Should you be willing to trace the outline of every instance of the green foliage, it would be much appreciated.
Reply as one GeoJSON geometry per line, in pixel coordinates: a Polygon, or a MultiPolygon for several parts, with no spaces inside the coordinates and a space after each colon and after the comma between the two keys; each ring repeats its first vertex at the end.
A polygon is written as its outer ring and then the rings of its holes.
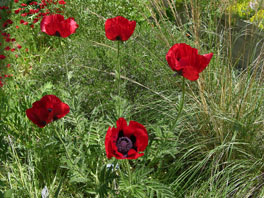
{"type": "Polygon", "coordinates": [[[256,12],[256,14],[250,18],[250,21],[256,24],[257,24],[257,25],[260,29],[264,29],[264,25],[263,21],[264,17],[264,10],[258,10],[260,11],[256,12]]]}

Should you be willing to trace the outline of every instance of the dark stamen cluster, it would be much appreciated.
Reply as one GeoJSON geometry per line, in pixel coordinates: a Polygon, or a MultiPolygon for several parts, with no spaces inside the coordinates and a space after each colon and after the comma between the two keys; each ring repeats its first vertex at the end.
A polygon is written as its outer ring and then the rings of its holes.
{"type": "Polygon", "coordinates": [[[118,152],[123,153],[121,154],[126,155],[128,152],[133,146],[133,144],[131,140],[127,137],[120,137],[117,141],[117,145],[116,143],[118,150],[118,152]]]}

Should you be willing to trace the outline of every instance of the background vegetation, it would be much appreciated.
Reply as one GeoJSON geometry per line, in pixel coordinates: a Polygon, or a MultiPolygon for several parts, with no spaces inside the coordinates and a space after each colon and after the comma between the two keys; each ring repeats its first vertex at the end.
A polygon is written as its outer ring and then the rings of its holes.
{"type": "MultiPolygon", "coordinates": [[[[30,2],[20,0],[19,3],[10,2],[12,24],[3,30],[11,34],[22,47],[14,52],[2,50],[7,57],[1,65],[2,73],[14,74],[12,78],[4,79],[4,85],[0,90],[0,190],[3,197],[40,197],[45,185],[51,197],[127,197],[131,198],[166,197],[217,197],[264,197],[263,136],[264,129],[263,120],[264,101],[263,78],[263,53],[256,46],[248,52],[234,46],[236,38],[246,38],[249,43],[255,40],[249,36],[261,30],[254,26],[251,32],[242,34],[236,30],[237,15],[229,8],[240,2],[222,1],[184,0],[180,1],[136,0],[101,1],[97,0],[76,0],[66,1],[65,7],[52,5],[61,9],[65,18],[74,17],[79,25],[76,33],[65,39],[45,35],[40,30],[38,21],[33,29],[28,25],[20,24],[21,14],[13,14],[22,4],[30,2]],[[144,156],[136,160],[125,161],[106,158],[104,143],[105,134],[109,126],[114,126],[117,119],[117,109],[121,104],[124,119],[137,121],[145,126],[149,134],[149,143],[144,156]],[[165,56],[171,46],[176,43],[186,43],[199,49],[200,54],[214,52],[213,60],[196,82],[186,81],[186,89],[185,104],[180,119],[175,123],[181,97],[181,76],[175,77],[167,64],[165,56]],[[41,129],[34,125],[26,116],[25,111],[37,100],[47,94],[55,94],[71,107],[70,113],[64,118],[41,129]],[[121,45],[122,91],[120,101],[115,86],[115,70],[117,62],[117,43],[106,39],[104,29],[105,20],[119,15],[138,22],[132,37],[121,45]],[[234,59],[235,51],[245,52],[234,59]],[[117,164],[119,165],[110,169],[107,164],[117,164]],[[243,56],[250,57],[244,62],[243,56]],[[4,67],[9,63],[10,68],[4,67]]],[[[22,19],[32,22],[30,17],[22,19]]],[[[1,16],[7,13],[1,9],[1,16]]],[[[2,49],[7,44],[3,40],[2,49]]]]}

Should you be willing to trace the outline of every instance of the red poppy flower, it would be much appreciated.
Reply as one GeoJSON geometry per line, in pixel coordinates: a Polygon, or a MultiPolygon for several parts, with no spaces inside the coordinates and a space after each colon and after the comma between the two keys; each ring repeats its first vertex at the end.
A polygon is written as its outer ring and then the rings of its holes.
{"type": "Polygon", "coordinates": [[[144,153],[138,153],[144,151],[148,144],[148,135],[146,130],[144,126],[139,123],[135,121],[130,121],[128,126],[126,120],[123,118],[119,118],[116,123],[117,123],[117,128],[112,127],[114,128],[109,127],[105,139],[105,146],[106,152],[108,159],[114,157],[118,159],[136,159],[144,155],[144,153]]]}
{"type": "Polygon", "coordinates": [[[29,119],[35,124],[39,127],[42,128],[47,124],[51,122],[59,119],[63,117],[67,114],[69,113],[70,109],[68,105],[62,102],[59,98],[54,95],[45,95],[42,99],[33,103],[32,108],[26,110],[26,114],[29,119]]]}
{"type": "Polygon", "coordinates": [[[136,21],[130,21],[127,19],[121,16],[118,16],[114,18],[107,19],[105,23],[105,31],[106,37],[110,40],[118,40],[125,41],[129,39],[129,38],[133,33],[135,29],[136,25],[136,21]]]}
{"type": "Polygon", "coordinates": [[[213,53],[212,53],[201,55],[198,54],[198,50],[184,43],[180,43],[172,46],[169,50],[166,56],[166,59],[168,63],[172,70],[176,71],[177,73],[190,80],[193,81],[197,80],[199,77],[199,73],[203,71],[209,63],[213,55],[213,53]]]}
{"type": "Polygon", "coordinates": [[[78,27],[78,24],[73,20],[75,19],[71,17],[65,20],[63,15],[58,14],[53,14],[55,15],[44,16],[40,24],[41,30],[43,32],[44,32],[49,35],[54,36],[59,36],[64,38],[69,36],[74,33],[78,27]]]}

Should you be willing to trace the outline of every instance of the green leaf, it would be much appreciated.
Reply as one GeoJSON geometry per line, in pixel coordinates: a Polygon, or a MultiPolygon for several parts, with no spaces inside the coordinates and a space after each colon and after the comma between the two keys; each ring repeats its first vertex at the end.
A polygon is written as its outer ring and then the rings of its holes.
{"type": "Polygon", "coordinates": [[[6,198],[12,198],[13,191],[14,190],[10,189],[5,192],[3,197],[6,198]]]}

